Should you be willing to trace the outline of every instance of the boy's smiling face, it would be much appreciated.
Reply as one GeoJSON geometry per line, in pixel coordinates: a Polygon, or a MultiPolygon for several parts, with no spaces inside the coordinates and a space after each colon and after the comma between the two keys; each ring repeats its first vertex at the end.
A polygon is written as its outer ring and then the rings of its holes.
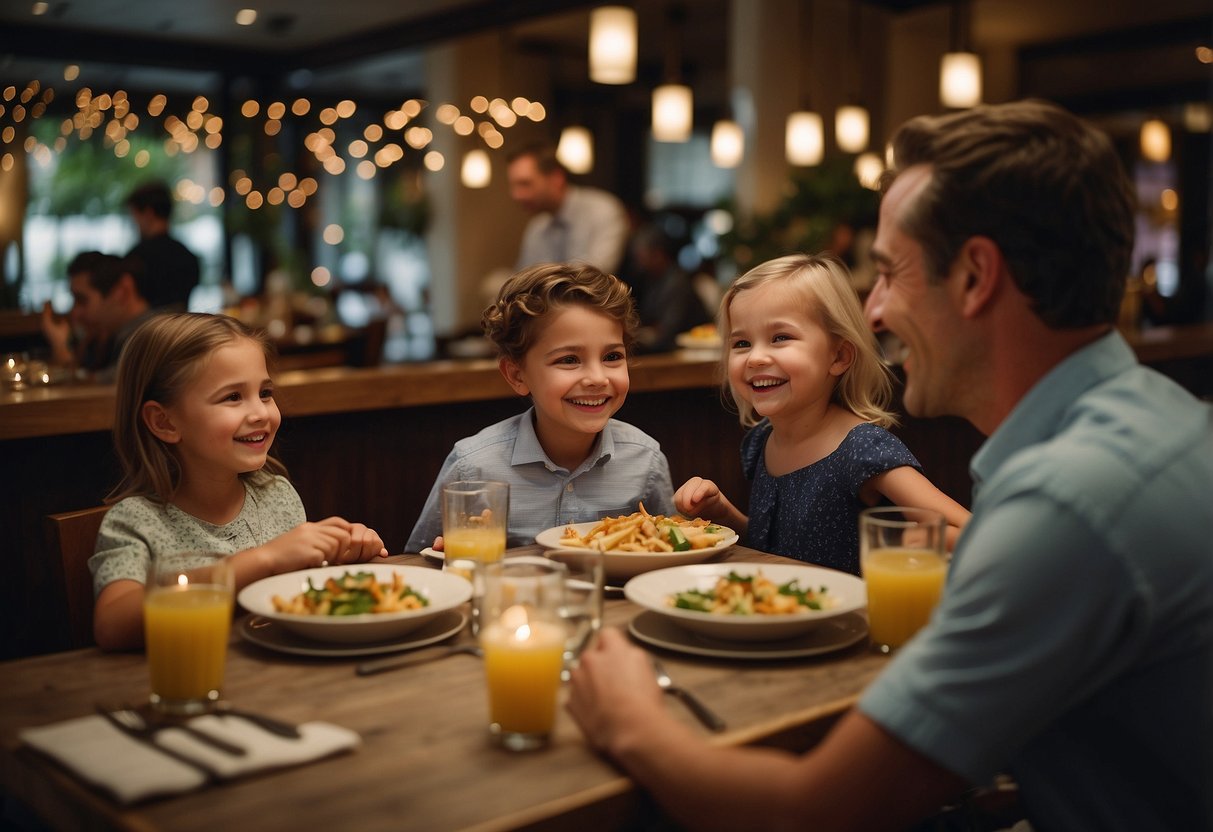
{"type": "Polygon", "coordinates": [[[540,335],[519,364],[508,359],[501,360],[502,373],[516,393],[532,397],[536,415],[536,433],[544,449],[553,461],[571,469],[570,461],[579,454],[578,464],[583,460],[596,436],[623,404],[630,386],[622,323],[588,306],[572,304],[554,309],[540,322],[540,335]]]}

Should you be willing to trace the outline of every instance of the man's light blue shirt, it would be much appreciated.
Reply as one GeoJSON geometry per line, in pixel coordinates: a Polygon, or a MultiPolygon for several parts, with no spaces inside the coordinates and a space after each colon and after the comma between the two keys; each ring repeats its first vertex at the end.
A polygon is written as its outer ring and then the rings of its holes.
{"type": "Polygon", "coordinates": [[[552,527],[633,513],[642,500],[650,513],[674,514],[673,491],[668,463],[656,440],[629,424],[611,419],[598,437],[587,458],[572,472],[552,462],[538,441],[533,422],[534,409],[502,421],[456,443],[446,459],[406,545],[406,551],[414,552],[431,545],[442,532],[441,488],[447,483],[462,480],[494,480],[510,484],[510,497],[507,546],[533,545],[537,533],[552,527]]]}
{"type": "Polygon", "coordinates": [[[972,517],[957,545],[944,597],[929,625],[901,651],[860,700],[860,710],[913,748],[976,784],[1005,769],[1014,775],[1035,830],[1213,829],[1213,410],[1158,373],[1140,366],[1125,340],[1114,331],[1065,359],[1027,394],[971,461],[975,485],[972,517]]]}

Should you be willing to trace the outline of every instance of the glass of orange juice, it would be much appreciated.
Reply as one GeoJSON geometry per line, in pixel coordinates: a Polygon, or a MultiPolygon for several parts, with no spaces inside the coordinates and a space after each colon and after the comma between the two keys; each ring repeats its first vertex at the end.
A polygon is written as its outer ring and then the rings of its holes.
{"type": "Polygon", "coordinates": [[[489,563],[483,567],[484,592],[479,640],[483,653],[490,714],[490,735],[497,744],[511,750],[529,750],[545,747],[554,726],[566,643],[566,629],[560,617],[565,587],[564,565],[545,558],[523,556],[489,563]]]}
{"type": "Polygon", "coordinates": [[[861,511],[859,523],[861,572],[866,583],[870,640],[877,649],[887,653],[903,645],[927,622],[942,593],[948,566],[948,557],[945,545],[946,520],[941,513],[932,510],[907,507],[879,507],[861,511]]]}
{"type": "Polygon", "coordinates": [[[506,546],[509,500],[509,487],[507,483],[492,481],[457,481],[445,485],[442,490],[443,544],[445,560],[453,566],[458,562],[462,571],[472,573],[468,576],[473,584],[471,627],[474,634],[480,629],[480,599],[483,594],[482,578],[477,566],[498,561],[503,557],[506,546]],[[473,568],[466,568],[469,561],[473,568]]]}
{"type": "Polygon", "coordinates": [[[150,702],[155,710],[172,714],[204,713],[220,698],[232,616],[235,579],[230,561],[223,555],[190,554],[153,559],[149,567],[143,603],[145,639],[151,686],[150,702]]]}

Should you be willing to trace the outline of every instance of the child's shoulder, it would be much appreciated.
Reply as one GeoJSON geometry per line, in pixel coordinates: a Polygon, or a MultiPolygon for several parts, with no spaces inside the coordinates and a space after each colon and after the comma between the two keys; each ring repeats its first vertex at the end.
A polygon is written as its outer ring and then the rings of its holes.
{"type": "Polygon", "coordinates": [[[660,443],[642,430],[628,423],[611,418],[608,422],[606,430],[610,431],[612,441],[617,444],[622,443],[634,444],[659,451],[660,443]]]}
{"type": "Polygon", "coordinates": [[[457,455],[463,457],[503,443],[513,442],[517,437],[524,418],[528,418],[531,411],[527,410],[523,413],[512,416],[484,428],[477,433],[459,440],[455,444],[454,448],[457,455]]]}

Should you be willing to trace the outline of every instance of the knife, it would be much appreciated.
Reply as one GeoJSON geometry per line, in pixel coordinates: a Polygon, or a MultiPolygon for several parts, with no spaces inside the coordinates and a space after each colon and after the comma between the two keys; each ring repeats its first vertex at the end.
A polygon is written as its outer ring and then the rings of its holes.
{"type": "Polygon", "coordinates": [[[302,735],[297,726],[265,715],[233,707],[225,703],[219,703],[213,712],[218,715],[238,717],[252,723],[268,732],[287,739],[300,739],[302,735]]]}
{"type": "Polygon", "coordinates": [[[481,648],[473,644],[447,646],[422,653],[414,653],[404,656],[365,662],[357,666],[356,671],[357,675],[362,676],[372,675],[399,668],[416,665],[443,658],[452,655],[464,653],[479,657],[484,656],[481,648]]]}

